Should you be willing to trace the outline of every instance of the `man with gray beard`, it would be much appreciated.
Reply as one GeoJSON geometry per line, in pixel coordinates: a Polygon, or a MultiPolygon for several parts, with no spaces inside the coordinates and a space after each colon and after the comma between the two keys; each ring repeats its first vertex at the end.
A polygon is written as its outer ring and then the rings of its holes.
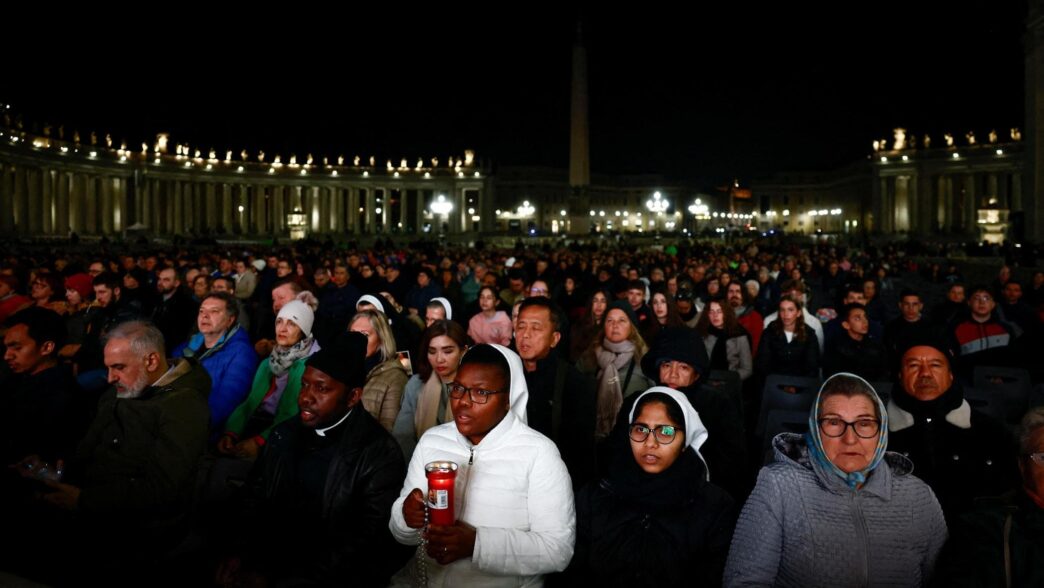
{"type": "MultiPolygon", "coordinates": [[[[162,332],[147,321],[127,321],[109,331],[103,352],[110,386],[101,396],[95,419],[69,462],[64,481],[35,473],[46,466],[49,471],[59,470],[30,457],[17,466],[23,475],[34,476],[49,487],[40,500],[53,511],[57,527],[48,527],[49,551],[60,561],[82,564],[51,572],[81,574],[87,569],[104,578],[124,578],[136,567],[155,570],[162,557],[185,538],[197,467],[206,445],[210,416],[207,399],[212,384],[206,370],[194,360],[167,360],[162,332]]],[[[146,584],[150,579],[138,576],[146,584]]]]}

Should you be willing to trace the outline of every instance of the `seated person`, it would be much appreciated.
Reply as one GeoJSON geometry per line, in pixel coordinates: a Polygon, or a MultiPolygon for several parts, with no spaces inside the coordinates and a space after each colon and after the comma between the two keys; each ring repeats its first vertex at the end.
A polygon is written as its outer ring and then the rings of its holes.
{"type": "Polygon", "coordinates": [[[699,416],[682,393],[668,387],[654,387],[641,394],[627,415],[628,443],[615,446],[606,478],[587,484],[577,496],[577,537],[575,553],[567,573],[575,585],[616,585],[636,577],[653,586],[716,586],[720,584],[736,514],[734,502],[725,492],[707,481],[707,470],[698,449],[709,436],[699,416]]]}
{"type": "Polygon", "coordinates": [[[842,307],[839,317],[842,321],[843,334],[833,340],[832,344],[826,350],[823,362],[823,372],[825,377],[842,372],[853,373],[869,381],[880,381],[888,378],[885,350],[881,342],[873,337],[869,332],[869,320],[864,306],[858,303],[851,303],[842,307]]]}
{"type": "Polygon", "coordinates": [[[570,477],[553,442],[526,426],[527,389],[521,359],[513,352],[501,346],[485,344],[472,347],[464,356],[450,391],[454,421],[431,428],[419,441],[408,468],[406,481],[391,511],[390,531],[401,544],[417,545],[426,540],[425,549],[418,551],[411,564],[395,577],[400,583],[411,583],[414,570],[426,570],[426,579],[431,586],[503,586],[542,585],[542,575],[565,569],[573,554],[575,519],[570,477]],[[458,464],[455,487],[456,522],[450,526],[426,525],[425,502],[427,483],[424,465],[436,461],[452,461],[458,464]]]}
{"type": "Polygon", "coordinates": [[[412,551],[396,543],[387,528],[387,517],[405,475],[405,463],[394,439],[359,405],[365,376],[365,336],[346,332],[307,359],[297,399],[298,416],[275,427],[251,477],[237,530],[241,541],[240,556],[227,558],[217,574],[223,585],[325,585],[386,586],[392,574],[404,564],[412,551]]]}
{"type": "Polygon", "coordinates": [[[951,528],[951,535],[937,566],[937,577],[940,586],[956,587],[1003,586],[1044,586],[1044,568],[1041,564],[1044,551],[1044,535],[1041,531],[1044,520],[1044,407],[1035,407],[1026,414],[1021,423],[1019,441],[1019,466],[1023,484],[1015,494],[979,507],[958,519],[951,528]]]}

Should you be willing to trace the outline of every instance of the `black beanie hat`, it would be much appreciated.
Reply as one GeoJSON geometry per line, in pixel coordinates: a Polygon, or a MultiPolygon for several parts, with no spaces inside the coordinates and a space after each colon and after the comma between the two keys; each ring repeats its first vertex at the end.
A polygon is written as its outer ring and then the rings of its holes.
{"type": "Polygon", "coordinates": [[[614,309],[622,310],[632,324],[635,329],[639,328],[637,316],[635,312],[627,301],[621,300],[616,300],[610,304],[606,310],[606,316],[608,316],[608,312],[614,309]]]}
{"type": "Polygon", "coordinates": [[[306,362],[306,366],[319,370],[342,383],[350,390],[363,387],[366,379],[365,359],[367,344],[367,337],[361,333],[355,332],[344,332],[338,336],[326,346],[310,356],[306,362]]]}
{"type": "Polygon", "coordinates": [[[660,364],[669,361],[678,361],[689,365],[702,377],[708,370],[709,362],[704,345],[695,330],[686,327],[669,327],[660,331],[654,341],[652,348],[641,360],[642,371],[653,381],[659,382],[659,370],[660,364]]]}

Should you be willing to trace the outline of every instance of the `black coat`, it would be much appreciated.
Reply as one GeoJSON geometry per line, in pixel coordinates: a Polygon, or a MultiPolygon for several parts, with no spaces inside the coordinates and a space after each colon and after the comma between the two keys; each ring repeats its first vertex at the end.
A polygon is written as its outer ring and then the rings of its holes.
{"type": "Polygon", "coordinates": [[[824,378],[840,372],[846,372],[855,374],[871,382],[889,379],[888,365],[884,348],[881,342],[867,336],[861,341],[854,340],[846,332],[829,346],[826,350],[823,361],[823,374],[824,378]]]}
{"type": "MultiPolygon", "coordinates": [[[[571,585],[608,586],[719,586],[736,518],[736,510],[732,499],[721,489],[704,481],[702,467],[698,465],[694,469],[697,475],[685,475],[674,488],[684,495],[680,501],[675,497],[662,501],[654,490],[640,500],[632,498],[635,488],[622,488],[619,479],[613,476],[591,483],[579,492],[576,499],[577,535],[574,556],[566,574],[571,585]]],[[[685,457],[684,453],[672,467],[676,469],[685,457]]],[[[698,464],[698,459],[689,451],[689,457],[698,464]]]]}
{"type": "Polygon", "coordinates": [[[811,377],[817,377],[820,359],[818,341],[814,331],[805,324],[805,340],[801,341],[795,336],[788,344],[784,332],[776,330],[775,326],[770,324],[763,332],[755,359],[755,369],[758,374],[763,377],[769,374],[778,374],[811,377]]]}
{"type": "Polygon", "coordinates": [[[972,507],[975,498],[1000,495],[1015,488],[1019,484],[1014,440],[1001,422],[973,409],[970,412],[970,428],[963,428],[950,422],[956,418],[957,409],[945,418],[915,417],[911,426],[895,430],[898,422],[893,413],[899,409],[892,400],[889,404],[889,431],[888,449],[909,457],[914,463],[913,474],[927,483],[936,495],[948,520],[972,507]]]}
{"type": "Polygon", "coordinates": [[[164,300],[160,298],[152,313],[152,320],[162,333],[164,337],[166,349],[172,350],[187,340],[196,327],[199,304],[186,292],[180,288],[168,299],[164,300]]]}
{"type": "Polygon", "coordinates": [[[414,550],[394,542],[388,527],[389,514],[405,479],[405,465],[401,450],[388,432],[358,404],[346,419],[324,438],[301,426],[298,419],[291,419],[274,429],[251,477],[250,492],[239,531],[248,539],[247,562],[266,573],[271,581],[323,585],[382,586],[407,560],[414,550]]]}
{"type": "Polygon", "coordinates": [[[580,373],[575,367],[553,353],[549,357],[538,361],[536,371],[524,373],[529,394],[527,405],[528,425],[556,443],[572,478],[574,489],[581,487],[595,476],[595,447],[596,385],[593,379],[580,373]],[[563,381],[561,415],[557,431],[553,426],[554,400],[559,370],[565,370],[563,381]]]}

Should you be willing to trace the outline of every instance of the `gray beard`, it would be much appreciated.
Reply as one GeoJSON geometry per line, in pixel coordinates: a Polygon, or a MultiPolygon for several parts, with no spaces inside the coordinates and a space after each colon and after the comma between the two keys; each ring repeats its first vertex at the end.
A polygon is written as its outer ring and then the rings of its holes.
{"type": "Polygon", "coordinates": [[[140,397],[147,386],[148,388],[148,382],[147,373],[143,370],[138,379],[128,388],[121,392],[117,386],[116,391],[116,397],[122,399],[132,399],[140,397]]]}

